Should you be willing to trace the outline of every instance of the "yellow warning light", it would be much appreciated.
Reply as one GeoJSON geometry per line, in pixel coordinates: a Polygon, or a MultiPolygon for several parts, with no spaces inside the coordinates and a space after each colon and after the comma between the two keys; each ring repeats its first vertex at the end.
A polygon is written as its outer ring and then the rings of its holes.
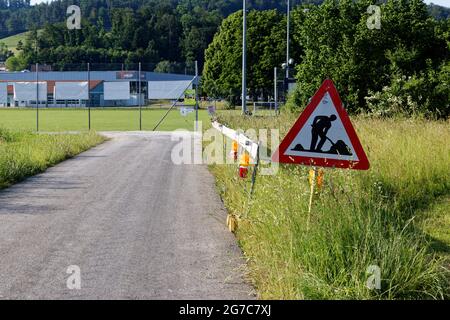
{"type": "Polygon", "coordinates": [[[239,149],[239,145],[237,141],[233,141],[232,146],[232,151],[236,153],[237,153],[239,149]]]}
{"type": "Polygon", "coordinates": [[[313,170],[312,168],[309,173],[309,182],[312,187],[313,184],[318,188],[319,192],[322,188],[324,184],[324,176],[325,174],[323,169],[317,170],[313,170]]]}
{"type": "Polygon", "coordinates": [[[249,152],[244,152],[241,156],[240,162],[240,166],[243,167],[249,167],[250,165],[250,157],[248,153],[249,152]]]}

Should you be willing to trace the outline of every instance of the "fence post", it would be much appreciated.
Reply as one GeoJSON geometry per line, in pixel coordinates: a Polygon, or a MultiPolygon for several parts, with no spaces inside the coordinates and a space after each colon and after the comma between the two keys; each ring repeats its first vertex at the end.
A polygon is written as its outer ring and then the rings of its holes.
{"type": "Polygon", "coordinates": [[[196,131],[198,131],[199,111],[199,104],[198,87],[199,84],[198,77],[199,72],[198,67],[198,61],[195,61],[195,71],[196,87],[195,91],[196,107],[196,131]]]}
{"type": "Polygon", "coordinates": [[[142,131],[142,112],[141,95],[141,62],[139,63],[138,82],[139,80],[138,85],[139,90],[138,97],[139,108],[140,120],[140,131],[142,131]]]}
{"type": "Polygon", "coordinates": [[[38,133],[39,131],[39,65],[40,64],[36,63],[36,129],[38,133]]]}
{"type": "Polygon", "coordinates": [[[91,130],[91,111],[90,88],[90,63],[87,64],[88,78],[88,102],[87,100],[88,106],[88,128],[90,132],[91,130]]]}

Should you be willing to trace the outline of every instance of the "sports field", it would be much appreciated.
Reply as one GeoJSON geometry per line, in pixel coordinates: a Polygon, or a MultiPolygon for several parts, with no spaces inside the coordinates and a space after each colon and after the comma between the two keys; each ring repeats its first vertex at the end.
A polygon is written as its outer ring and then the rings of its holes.
{"type": "MultiPolygon", "coordinates": [[[[83,131],[88,130],[88,109],[39,109],[39,130],[45,132],[83,131]]],[[[139,130],[139,109],[91,109],[91,129],[98,131],[135,131],[139,130]]],[[[15,130],[28,130],[32,131],[36,130],[36,109],[5,109],[0,109],[0,127],[15,130]]],[[[195,113],[191,113],[186,117],[181,116],[180,110],[173,109],[158,129],[158,131],[171,131],[179,129],[194,130],[195,113]]],[[[144,109],[142,112],[142,129],[148,131],[152,130],[167,111],[162,109],[156,109],[152,110],[144,109]]],[[[199,110],[199,121],[209,121],[209,117],[207,111],[199,110]]]]}

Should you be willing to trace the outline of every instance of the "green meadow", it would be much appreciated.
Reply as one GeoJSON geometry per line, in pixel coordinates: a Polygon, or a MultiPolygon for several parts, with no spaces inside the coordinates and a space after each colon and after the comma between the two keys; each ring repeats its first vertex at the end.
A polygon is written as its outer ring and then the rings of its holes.
{"type": "MultiPolygon", "coordinates": [[[[39,109],[39,130],[45,132],[88,131],[88,109],[39,109]]],[[[133,108],[131,109],[91,109],[91,129],[98,131],[138,131],[140,127],[139,122],[140,115],[138,109],[133,108]]],[[[36,130],[36,109],[10,109],[4,108],[0,110],[0,127],[16,130],[36,130]]],[[[179,110],[174,109],[169,114],[165,120],[158,129],[158,131],[171,131],[179,129],[194,131],[195,113],[191,113],[186,117],[181,116],[179,110]]],[[[143,109],[142,114],[142,129],[148,131],[152,130],[167,111],[166,109],[143,109]]],[[[203,110],[199,110],[199,121],[209,121],[208,113],[203,110]]]]}
{"type": "Polygon", "coordinates": [[[13,53],[17,53],[17,48],[19,41],[22,41],[23,44],[25,44],[25,41],[28,34],[28,32],[24,32],[24,33],[17,34],[12,36],[1,39],[0,38],[0,42],[6,43],[5,44],[9,47],[7,48],[13,52],[13,53]]]}

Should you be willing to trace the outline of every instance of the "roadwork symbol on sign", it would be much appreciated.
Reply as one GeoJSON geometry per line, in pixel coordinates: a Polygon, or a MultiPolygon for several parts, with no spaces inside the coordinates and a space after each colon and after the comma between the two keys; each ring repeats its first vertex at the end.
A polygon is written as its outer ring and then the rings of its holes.
{"type": "Polygon", "coordinates": [[[346,168],[360,170],[368,170],[370,166],[368,159],[365,153],[348,115],[344,108],[334,83],[327,78],[309,104],[306,109],[297,121],[273,156],[273,161],[281,163],[296,164],[325,167],[346,168]]]}

